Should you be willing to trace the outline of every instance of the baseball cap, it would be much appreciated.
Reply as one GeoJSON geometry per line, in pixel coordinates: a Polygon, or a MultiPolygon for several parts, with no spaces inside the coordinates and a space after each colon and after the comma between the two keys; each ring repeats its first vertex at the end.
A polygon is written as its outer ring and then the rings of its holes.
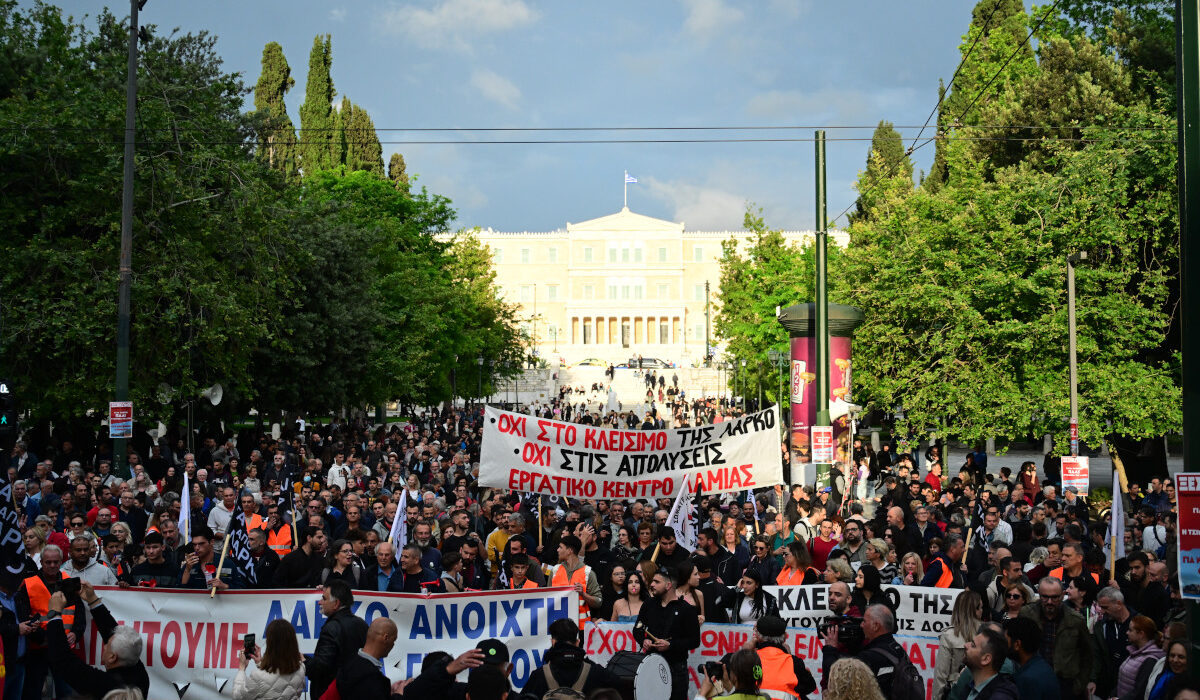
{"type": "Polygon", "coordinates": [[[499,665],[509,662],[510,658],[509,650],[505,643],[496,639],[487,639],[478,643],[476,647],[484,653],[484,663],[499,665]]]}
{"type": "Polygon", "coordinates": [[[756,624],[757,631],[764,637],[778,637],[786,634],[786,623],[781,617],[774,615],[766,615],[758,620],[756,624]]]}

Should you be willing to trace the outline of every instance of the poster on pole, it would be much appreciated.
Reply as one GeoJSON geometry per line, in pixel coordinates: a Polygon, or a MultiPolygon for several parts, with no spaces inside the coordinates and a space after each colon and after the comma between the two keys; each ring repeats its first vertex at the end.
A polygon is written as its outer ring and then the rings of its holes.
{"type": "Polygon", "coordinates": [[[834,447],[833,426],[811,426],[812,461],[817,464],[831,464],[834,460],[834,447]]]}
{"type": "Polygon", "coordinates": [[[674,498],[683,479],[689,479],[694,488],[708,494],[743,491],[782,484],[778,408],[774,407],[717,424],[664,430],[624,430],[569,423],[486,407],[479,478],[480,486],[582,499],[674,498]]]}
{"type": "Polygon", "coordinates": [[[1085,456],[1066,456],[1061,457],[1062,485],[1064,492],[1067,487],[1073,486],[1077,488],[1080,496],[1086,497],[1088,494],[1090,477],[1089,458],[1085,456]]]}
{"type": "MultiPolygon", "coordinates": [[[[319,606],[321,590],[249,590],[225,591],[211,599],[207,591],[155,589],[152,595],[143,589],[96,588],[99,596],[118,622],[131,627],[143,637],[142,659],[150,678],[149,698],[179,698],[183,700],[229,700],[238,670],[242,641],[247,633],[264,640],[266,626],[275,619],[284,619],[293,624],[301,654],[312,654],[325,621],[319,606]]],[[[398,641],[383,664],[385,674],[392,681],[415,677],[427,652],[438,650],[457,656],[485,639],[498,638],[508,646],[513,667],[509,677],[515,688],[523,687],[531,672],[540,666],[550,643],[548,625],[561,618],[578,619],[578,595],[572,588],[541,588],[515,591],[476,591],[442,594],[409,594],[354,591],[353,614],[369,622],[379,617],[391,618],[398,625],[398,641]]],[[[97,665],[101,641],[94,624],[85,635],[85,661],[97,665]]]]}
{"type": "Polygon", "coordinates": [[[109,435],[110,439],[129,438],[133,437],[133,405],[131,401],[110,402],[109,415],[109,435]]]}
{"type": "Polygon", "coordinates": [[[1175,477],[1178,513],[1178,534],[1177,538],[1180,586],[1183,598],[1200,601],[1200,473],[1180,473],[1175,477]]]}

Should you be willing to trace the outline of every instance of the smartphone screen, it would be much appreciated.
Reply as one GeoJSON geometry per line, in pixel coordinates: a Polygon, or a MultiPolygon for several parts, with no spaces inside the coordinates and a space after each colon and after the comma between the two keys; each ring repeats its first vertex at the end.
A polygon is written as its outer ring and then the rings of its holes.
{"type": "Polygon", "coordinates": [[[243,652],[248,658],[255,648],[256,640],[256,636],[253,634],[247,634],[244,638],[244,650],[243,652]]]}

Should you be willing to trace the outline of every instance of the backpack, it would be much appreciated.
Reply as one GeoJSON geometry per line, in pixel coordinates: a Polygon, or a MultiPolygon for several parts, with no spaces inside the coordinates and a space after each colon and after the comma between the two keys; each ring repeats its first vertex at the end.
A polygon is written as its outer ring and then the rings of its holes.
{"type": "Polygon", "coordinates": [[[892,667],[892,684],[889,700],[925,700],[925,683],[917,670],[901,646],[897,642],[896,646],[900,648],[900,654],[893,656],[891,649],[881,649],[877,650],[892,667]]]}
{"type": "Polygon", "coordinates": [[[1155,524],[1149,528],[1153,540],[1158,543],[1154,553],[1157,559],[1161,561],[1166,557],[1166,549],[1165,542],[1158,537],[1158,529],[1159,525],[1155,524]]]}
{"type": "Polygon", "coordinates": [[[582,692],[592,665],[584,663],[576,681],[570,686],[561,686],[553,675],[548,664],[542,667],[543,673],[547,682],[548,691],[542,695],[542,700],[585,700],[585,696],[582,692]]]}

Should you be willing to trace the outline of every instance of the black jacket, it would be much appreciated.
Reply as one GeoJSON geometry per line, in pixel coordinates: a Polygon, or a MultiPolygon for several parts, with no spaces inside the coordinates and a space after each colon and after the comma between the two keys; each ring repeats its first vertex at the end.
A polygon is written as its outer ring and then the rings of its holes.
{"type": "Polygon", "coordinates": [[[550,689],[543,668],[548,666],[559,687],[571,687],[578,679],[585,665],[591,667],[582,689],[584,696],[599,688],[617,688],[617,681],[604,667],[584,659],[585,651],[576,646],[563,643],[555,643],[546,654],[544,664],[533,671],[522,690],[521,697],[539,700],[550,689]]]}
{"type": "Polygon", "coordinates": [[[1006,674],[999,674],[987,683],[976,697],[975,700],[1020,700],[1020,694],[1017,686],[1012,677],[1006,674]]]}
{"type": "Polygon", "coordinates": [[[368,625],[363,619],[353,615],[347,608],[341,608],[325,621],[313,654],[306,664],[306,674],[310,681],[310,697],[319,698],[334,679],[339,669],[356,656],[366,640],[368,625]]]}
{"type": "Polygon", "coordinates": [[[907,657],[907,653],[891,634],[884,634],[864,646],[858,654],[851,654],[831,645],[825,645],[822,649],[822,675],[821,686],[825,687],[829,672],[835,662],[844,657],[855,657],[868,666],[875,677],[883,697],[890,698],[895,667],[894,658],[907,657]]]}
{"type": "Polygon", "coordinates": [[[336,683],[339,695],[348,700],[389,700],[393,697],[388,678],[379,672],[378,668],[356,651],[353,657],[341,665],[336,677],[336,683]]]}
{"type": "MultiPolygon", "coordinates": [[[[69,679],[72,689],[81,696],[100,698],[115,689],[134,687],[139,688],[144,697],[148,697],[149,680],[145,665],[139,660],[134,665],[122,666],[109,670],[99,669],[89,665],[73,653],[69,647],[62,619],[58,617],[48,623],[46,629],[49,646],[49,657],[50,667],[57,676],[69,679]]],[[[105,643],[109,640],[117,626],[115,619],[102,603],[90,609],[91,616],[105,643]]],[[[76,614],[77,619],[83,615],[76,614]]]]}

